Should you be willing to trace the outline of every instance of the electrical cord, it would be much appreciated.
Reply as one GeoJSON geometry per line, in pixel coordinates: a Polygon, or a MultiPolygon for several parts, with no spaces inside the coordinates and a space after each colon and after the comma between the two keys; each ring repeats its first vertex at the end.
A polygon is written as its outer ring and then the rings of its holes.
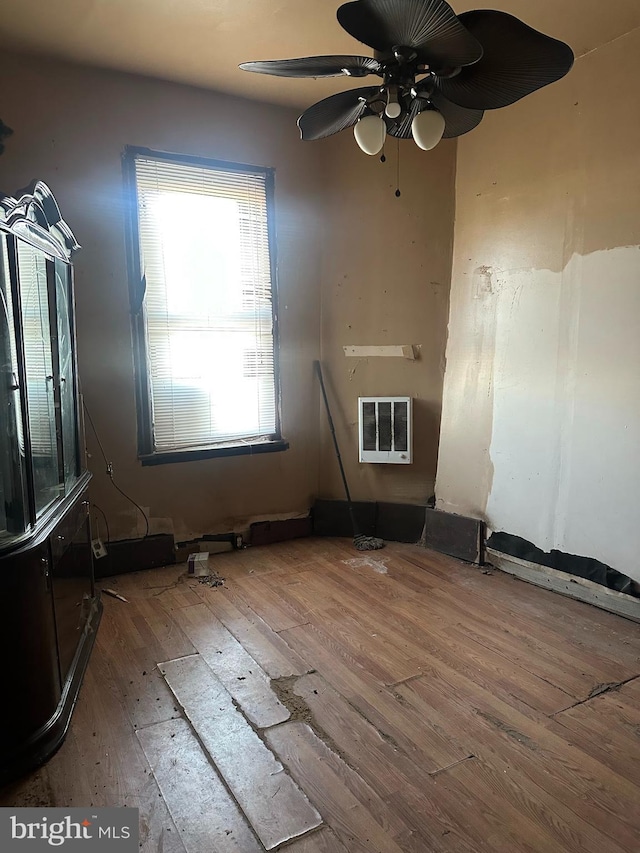
{"type": "Polygon", "coordinates": [[[108,462],[104,449],[90,413],[86,404],[84,397],[83,398],[83,407],[84,409],[92,429],[96,439],[106,466],[108,474],[111,463],[108,462]]]}
{"type": "MultiPolygon", "coordinates": [[[[110,544],[110,531],[107,517],[105,513],[99,506],[92,502],[91,506],[101,514],[104,520],[106,531],[106,540],[105,544],[108,545],[110,544]]],[[[96,521],[96,526],[98,529],[98,525],[96,521]]]]}
{"type": "Polygon", "coordinates": [[[83,406],[91,427],[96,439],[102,455],[106,468],[106,472],[114,488],[141,513],[145,522],[146,530],[143,538],[147,538],[150,530],[149,518],[141,506],[137,503],[116,484],[113,474],[113,464],[108,461],[105,451],[90,413],[83,396],[83,406]]]}
{"type": "Polygon", "coordinates": [[[137,508],[142,515],[145,521],[146,528],[145,533],[143,538],[148,537],[150,529],[149,521],[148,517],[142,508],[116,484],[113,478],[113,471],[108,471],[109,476],[112,484],[117,491],[126,499],[133,505],[137,508]]]}

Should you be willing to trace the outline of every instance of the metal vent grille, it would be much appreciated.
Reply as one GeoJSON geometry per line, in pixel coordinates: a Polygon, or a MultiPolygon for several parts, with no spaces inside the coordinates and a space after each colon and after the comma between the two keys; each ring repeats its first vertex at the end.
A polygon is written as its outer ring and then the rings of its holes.
{"type": "Polygon", "coordinates": [[[408,397],[360,397],[359,402],[359,462],[407,464],[412,463],[412,399],[408,397]]]}

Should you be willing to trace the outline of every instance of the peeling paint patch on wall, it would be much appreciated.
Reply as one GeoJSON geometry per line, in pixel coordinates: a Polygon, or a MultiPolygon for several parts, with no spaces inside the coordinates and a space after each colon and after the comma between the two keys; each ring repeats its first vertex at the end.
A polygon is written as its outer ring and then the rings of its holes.
{"type": "Polygon", "coordinates": [[[490,114],[480,127],[458,142],[455,245],[441,437],[436,488],[437,508],[484,518],[492,528],[530,540],[536,547],[595,559],[639,581],[640,537],[638,483],[640,479],[640,185],[639,179],[640,119],[635,90],[640,67],[640,29],[636,29],[580,58],[565,80],[506,110],[490,114]],[[607,85],[613,74],[623,81],[614,94],[607,85]]]}
{"type": "Polygon", "coordinates": [[[637,557],[640,545],[638,484],[640,480],[640,254],[639,247],[623,247],[572,258],[565,273],[522,273],[513,275],[499,299],[494,376],[493,427],[490,454],[494,467],[493,485],[487,504],[488,526],[517,535],[536,543],[539,548],[595,557],[640,581],[637,557]],[[516,311],[511,297],[519,290],[521,294],[516,311]],[[579,264],[581,276],[573,274],[579,264]]]}

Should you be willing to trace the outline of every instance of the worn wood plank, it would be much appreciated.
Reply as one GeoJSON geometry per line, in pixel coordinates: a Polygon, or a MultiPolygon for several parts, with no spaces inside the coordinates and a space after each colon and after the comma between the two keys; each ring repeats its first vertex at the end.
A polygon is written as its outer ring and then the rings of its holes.
{"type": "Polygon", "coordinates": [[[584,649],[634,669],[640,655],[640,633],[634,624],[608,612],[597,610],[571,598],[559,596],[500,572],[485,575],[482,570],[422,549],[399,545],[395,547],[406,561],[421,569],[430,577],[439,578],[439,588],[455,590],[461,600],[499,605],[504,620],[526,627],[534,636],[543,632],[556,639],[559,646],[569,643],[579,649],[584,649]]]}
{"type": "Polygon", "coordinates": [[[403,849],[394,838],[405,828],[402,821],[386,807],[380,797],[326,747],[304,723],[287,723],[270,730],[266,734],[267,742],[277,753],[301,786],[308,791],[323,813],[327,822],[350,853],[400,853],[403,849]]]}
{"type": "MultiPolygon", "coordinates": [[[[385,683],[393,683],[420,674],[423,664],[434,664],[435,657],[447,666],[459,669],[480,683],[492,682],[500,688],[505,696],[515,696],[530,706],[551,713],[572,704],[576,698],[556,687],[545,677],[538,676],[465,634],[432,612],[427,603],[402,600],[383,604],[368,592],[367,583],[352,579],[343,583],[343,599],[347,599],[346,592],[353,591],[345,604],[325,607],[320,613],[308,613],[309,622],[330,631],[334,637],[366,669],[385,683]]],[[[332,581],[322,577],[309,585],[314,589],[332,581]]]]}
{"type": "Polygon", "coordinates": [[[284,849],[291,853],[348,853],[347,849],[339,840],[333,831],[327,827],[323,828],[295,841],[284,849]]]}
{"type": "MultiPolygon", "coordinates": [[[[359,624],[387,646],[395,647],[399,653],[405,655],[414,672],[420,671],[423,665],[435,665],[437,660],[449,668],[459,670],[480,684],[493,683],[495,689],[500,689],[505,697],[516,697],[524,704],[547,713],[552,713],[573,703],[575,697],[554,685],[546,672],[534,673],[528,666],[521,666],[510,659],[505,649],[497,649],[486,643],[480,643],[466,631],[458,629],[452,621],[444,618],[428,601],[399,601],[384,607],[370,597],[365,587],[358,587],[345,606],[346,616],[356,617],[359,624]]],[[[403,680],[402,676],[387,681],[403,680]]]]}
{"type": "Polygon", "coordinates": [[[619,661],[613,661],[574,643],[568,643],[558,631],[535,631],[527,622],[504,621],[502,612],[497,604],[485,600],[479,608],[473,601],[462,601],[448,590],[439,589],[431,591],[430,600],[439,610],[449,612],[457,627],[466,632],[480,643],[500,650],[501,654],[508,655],[533,672],[552,681],[554,685],[579,698],[587,696],[594,686],[612,679],[623,680],[633,674],[631,669],[619,661]]]}
{"type": "Polygon", "coordinates": [[[162,653],[166,659],[171,659],[192,654],[196,651],[192,643],[181,629],[178,621],[173,619],[163,606],[161,597],[152,597],[154,598],[141,599],[131,602],[132,608],[139,614],[139,618],[145,621],[151,634],[152,640],[162,648],[162,653]]]}
{"type": "Polygon", "coordinates": [[[237,804],[231,797],[209,762],[188,724],[183,720],[174,720],[150,726],[138,732],[138,736],[187,853],[260,853],[261,846],[251,831],[237,804]]]}
{"type": "Polygon", "coordinates": [[[284,771],[283,767],[234,706],[230,695],[199,656],[163,663],[161,670],[201,741],[266,849],[270,850],[321,825],[322,819],[305,795],[284,771]]]}
{"type": "Polygon", "coordinates": [[[114,600],[104,603],[103,621],[98,632],[96,647],[103,653],[104,665],[118,687],[126,708],[128,717],[135,728],[166,720],[179,715],[174,699],[165,682],[157,669],[157,661],[167,658],[165,650],[156,640],[149,645],[137,644],[129,647],[127,640],[131,633],[130,628],[132,624],[128,614],[121,612],[116,605],[129,606],[114,600]],[[123,630],[113,630],[117,626],[123,630]]]}
{"type": "Polygon", "coordinates": [[[303,675],[306,671],[306,664],[287,644],[283,638],[278,634],[241,599],[237,597],[232,601],[224,589],[211,590],[205,586],[201,586],[198,593],[207,607],[225,626],[260,665],[271,678],[276,678],[303,675]]]}
{"type": "MultiPolygon", "coordinates": [[[[416,850],[444,849],[453,851],[474,853],[480,848],[483,838],[484,825],[471,825],[462,818],[459,798],[447,796],[435,780],[442,769],[429,773],[416,757],[415,751],[405,752],[399,744],[383,730],[378,729],[362,712],[358,711],[335,692],[316,674],[299,679],[294,691],[304,699],[313,713],[313,725],[318,726],[321,733],[330,737],[330,744],[337,745],[341,757],[384,801],[395,809],[401,799],[407,808],[400,810],[406,824],[405,835],[409,833],[416,850]],[[415,820],[415,814],[429,814],[429,823],[415,820]]],[[[473,760],[473,756],[461,749],[454,754],[455,739],[450,739],[451,760],[446,767],[454,766],[466,760],[473,760]]],[[[513,838],[505,833],[505,843],[513,843],[513,838]]]]}
{"type": "MultiPolygon", "coordinates": [[[[486,853],[511,853],[515,848],[530,851],[552,851],[556,853],[573,853],[577,850],[588,850],[597,853],[598,848],[589,843],[587,847],[580,845],[584,838],[590,835],[572,831],[553,810],[547,810],[534,800],[529,801],[527,796],[510,797],[509,779],[502,779],[498,773],[492,772],[482,760],[475,759],[455,765],[434,780],[438,790],[438,797],[446,800],[454,825],[464,828],[464,834],[472,839],[474,851],[486,853]],[[469,815],[467,805],[477,785],[483,786],[484,809],[469,815]]],[[[397,795],[392,802],[398,803],[397,795]]]]}
{"type": "Polygon", "coordinates": [[[470,687],[453,674],[446,685],[425,677],[395,688],[402,701],[424,715],[427,724],[432,715],[446,711],[444,725],[450,734],[462,733],[467,746],[480,760],[500,773],[515,775],[517,788],[538,802],[562,804],[570,798],[569,824],[584,834],[584,849],[632,850],[640,839],[640,825],[632,814],[637,789],[624,778],[593,759],[550,730],[547,719],[542,716],[536,722],[488,691],[470,687]]]}
{"type": "Polygon", "coordinates": [[[193,643],[200,655],[207,663],[216,676],[238,703],[246,715],[257,727],[264,728],[289,719],[289,712],[278,700],[270,685],[270,679],[254,659],[204,604],[176,611],[173,617],[193,643]]]}
{"type": "Polygon", "coordinates": [[[124,700],[111,674],[111,669],[100,651],[96,650],[90,664],[75,713],[70,734],[62,748],[41,771],[46,774],[48,787],[53,795],[52,806],[113,806],[138,808],[140,813],[140,837],[141,849],[150,853],[157,850],[162,837],[165,851],[183,852],[184,848],[126,713],[124,700]]]}
{"type": "Polygon", "coordinates": [[[552,730],[610,769],[623,776],[640,788],[640,762],[638,758],[638,740],[640,736],[640,705],[633,695],[634,685],[629,683],[554,715],[554,722],[549,724],[552,730]]]}
{"type": "Polygon", "coordinates": [[[330,685],[367,719],[381,732],[400,746],[428,771],[435,771],[467,755],[462,743],[442,736],[442,732],[433,726],[425,727],[423,717],[411,709],[399,705],[392,694],[351,661],[348,655],[331,643],[331,638],[312,626],[303,626],[285,632],[330,685]]]}
{"type": "MultiPolygon", "coordinates": [[[[143,852],[186,853],[134,728],[166,726],[157,748],[171,752],[171,717],[181,717],[181,708],[156,667],[162,661],[194,654],[200,635],[204,651],[219,658],[215,641],[264,668],[259,694],[270,703],[268,677],[289,680],[270,685],[298,719],[310,720],[326,743],[288,723],[267,730],[284,741],[280,761],[287,764],[309,796],[331,816],[330,823],[284,845],[295,853],[391,850],[406,853],[541,853],[582,850],[586,853],[626,853],[640,849],[639,781],[636,756],[640,718],[640,625],[494,571],[490,573],[410,545],[390,544],[374,557],[388,569],[385,575],[362,563],[350,540],[308,539],[215,556],[215,567],[227,580],[225,587],[211,590],[186,577],[184,564],[103,580],[126,596],[129,604],[105,598],[105,614],[66,743],[44,767],[0,791],[0,805],[127,805],[140,807],[143,852]],[[182,627],[191,625],[193,640],[182,627]],[[400,672],[408,677],[390,682],[400,672]]],[[[185,778],[180,784],[185,822],[200,815],[185,778]]],[[[226,712],[220,712],[218,739],[227,739],[226,712]]],[[[220,704],[230,711],[232,748],[237,707],[220,704]]],[[[234,750],[234,763],[249,762],[243,750],[234,750]]]]}
{"type": "MultiPolygon", "coordinates": [[[[587,696],[593,687],[613,675],[621,680],[631,674],[627,668],[619,663],[600,658],[592,652],[587,653],[572,645],[564,643],[559,635],[546,631],[541,635],[523,631],[518,623],[504,622],[500,608],[487,601],[480,604],[470,599],[461,599],[446,589],[430,587],[412,594],[412,605],[424,624],[437,625],[439,631],[453,629],[476,643],[500,654],[504,657],[576,698],[587,696]]],[[[367,590],[359,588],[349,577],[345,578],[335,569],[328,569],[325,579],[344,592],[345,587],[358,594],[357,600],[368,607],[371,613],[378,612],[383,619],[380,596],[371,594],[370,584],[367,590]]],[[[392,599],[389,607],[390,595],[384,590],[384,614],[390,610],[402,617],[402,611],[392,599]]],[[[384,584],[397,587],[395,569],[391,567],[392,574],[384,577],[384,584]]]]}
{"type": "MultiPolygon", "coordinates": [[[[305,699],[312,711],[314,721],[337,745],[350,765],[387,801],[397,807],[403,801],[409,817],[408,803],[413,809],[430,815],[430,828],[436,832],[436,838],[445,833],[454,850],[463,850],[466,843],[469,850],[512,850],[519,837],[525,837],[539,849],[600,851],[604,843],[610,848],[616,847],[608,837],[594,838],[591,827],[576,819],[572,812],[539,789],[532,798],[527,789],[513,784],[513,774],[502,780],[506,773],[502,768],[497,772],[486,762],[479,766],[477,757],[465,749],[445,767],[428,775],[412,753],[407,753],[384,732],[380,732],[317,676],[307,676],[297,682],[295,692],[305,699]],[[466,790],[461,780],[484,779],[483,800],[487,806],[487,811],[470,819],[466,810],[473,784],[466,790]],[[452,774],[460,783],[443,785],[443,775],[449,783],[452,774]],[[504,830],[496,835],[496,826],[504,830]]],[[[448,723],[442,715],[432,711],[426,725],[442,731],[448,723]]],[[[477,752],[478,735],[466,739],[477,752]]],[[[450,742],[455,743],[456,729],[449,732],[450,742]]],[[[425,844],[434,844],[433,839],[425,839],[425,844]]]]}
{"type": "Polygon", "coordinates": [[[229,590],[232,594],[236,594],[246,602],[276,633],[298,625],[304,624],[307,620],[303,609],[296,610],[285,602],[267,585],[261,577],[238,579],[229,590]]]}
{"type": "MultiPolygon", "coordinates": [[[[419,729],[419,740],[423,750],[428,742],[430,755],[438,754],[439,761],[433,764],[424,762],[412,742],[405,740],[400,744],[390,732],[391,727],[373,714],[369,715],[366,705],[356,699],[348,701],[318,674],[303,676],[295,684],[294,692],[304,700],[313,715],[314,724],[331,739],[348,758],[351,766],[355,766],[370,783],[375,785],[378,792],[392,793],[405,788],[411,776],[416,784],[425,781],[430,773],[434,774],[443,768],[468,758],[471,754],[459,739],[443,735],[443,727],[436,722],[431,725],[431,731],[427,733],[423,722],[419,729]],[[399,776],[395,771],[396,767],[402,772],[399,776]],[[438,750],[433,748],[437,742],[438,750]]],[[[387,693],[388,699],[400,710],[397,701],[387,693]]]]}

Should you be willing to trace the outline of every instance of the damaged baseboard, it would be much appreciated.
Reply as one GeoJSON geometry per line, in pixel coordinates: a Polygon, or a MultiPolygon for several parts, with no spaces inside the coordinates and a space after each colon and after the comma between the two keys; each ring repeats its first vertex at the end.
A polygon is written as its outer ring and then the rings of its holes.
{"type": "Polygon", "coordinates": [[[300,518],[294,518],[281,520],[256,522],[250,525],[249,541],[252,546],[260,546],[312,536],[312,526],[311,515],[300,518]]]}
{"type": "MultiPolygon", "coordinates": [[[[353,502],[353,508],[359,532],[366,536],[374,536],[391,541],[417,543],[423,531],[425,507],[416,505],[368,502],[353,502]]],[[[317,536],[352,538],[354,534],[347,501],[318,499],[313,506],[313,533],[317,536]]]]}
{"type": "Polygon", "coordinates": [[[485,523],[481,520],[446,512],[431,508],[426,508],[424,533],[421,544],[428,548],[468,562],[481,565],[484,563],[485,523]]]}
{"type": "Polygon", "coordinates": [[[263,520],[251,523],[248,528],[243,525],[241,530],[217,534],[204,534],[194,539],[176,543],[179,561],[185,560],[190,552],[199,550],[214,553],[220,553],[226,550],[238,550],[248,546],[260,546],[312,536],[311,514],[305,516],[299,516],[288,518],[276,518],[272,520],[263,520]]]}
{"type": "Polygon", "coordinates": [[[631,578],[610,566],[594,558],[567,553],[556,549],[546,552],[531,542],[519,536],[502,531],[497,531],[492,533],[486,544],[488,548],[503,554],[521,559],[529,563],[547,567],[574,576],[589,580],[604,587],[633,596],[640,597],[640,585],[631,578]]]}
{"type": "Polygon", "coordinates": [[[384,502],[377,502],[377,516],[376,535],[381,538],[390,541],[409,543],[417,543],[421,538],[424,527],[426,506],[422,505],[403,504],[384,502]]]}
{"type": "MultiPolygon", "coordinates": [[[[483,551],[485,527],[482,521],[439,511],[423,505],[382,502],[356,502],[353,507],[360,532],[368,536],[376,536],[388,541],[414,543],[468,562],[482,564],[484,557],[483,551]]],[[[320,536],[351,537],[353,533],[346,501],[316,500],[313,511],[313,524],[314,534],[320,536]]]]}
{"type": "Polygon", "coordinates": [[[486,559],[498,569],[533,584],[598,607],[636,622],[640,622],[640,599],[611,589],[595,582],[563,572],[559,570],[527,561],[495,550],[491,548],[486,548],[486,559]]]}
{"type": "MultiPolygon", "coordinates": [[[[346,501],[317,499],[313,507],[313,533],[317,536],[340,537],[353,537],[353,529],[346,501]]],[[[366,536],[376,536],[377,510],[377,504],[373,502],[353,502],[353,508],[360,532],[366,536]]]]}
{"type": "Polygon", "coordinates": [[[110,542],[106,547],[107,555],[94,561],[95,579],[173,564],[176,562],[175,542],[172,534],[158,534],[136,539],[123,540],[110,542]]]}

